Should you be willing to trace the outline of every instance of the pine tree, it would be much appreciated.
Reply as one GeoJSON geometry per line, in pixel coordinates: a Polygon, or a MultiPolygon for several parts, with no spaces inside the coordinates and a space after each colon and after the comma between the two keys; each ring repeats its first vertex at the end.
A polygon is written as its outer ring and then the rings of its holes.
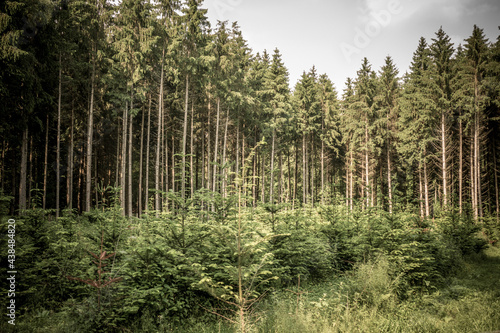
{"type": "Polygon", "coordinates": [[[451,82],[453,74],[452,67],[452,56],[454,52],[453,45],[448,37],[441,27],[436,34],[436,38],[432,39],[433,43],[430,47],[430,52],[433,62],[432,78],[434,83],[433,88],[433,95],[437,108],[438,114],[434,115],[439,119],[439,125],[437,131],[439,134],[438,140],[439,144],[438,151],[440,152],[439,157],[439,166],[441,170],[442,192],[442,206],[445,210],[449,203],[449,189],[450,191],[449,176],[450,168],[449,161],[452,155],[452,148],[450,140],[451,94],[451,82]]]}
{"type": "Polygon", "coordinates": [[[377,136],[379,141],[378,145],[383,147],[382,151],[385,151],[386,159],[387,184],[389,213],[392,214],[393,210],[393,187],[392,180],[394,147],[397,134],[396,132],[397,110],[397,100],[400,92],[398,78],[397,79],[398,71],[393,63],[392,58],[388,56],[385,60],[385,64],[380,70],[378,94],[376,97],[377,111],[379,113],[376,128],[377,136]]]}

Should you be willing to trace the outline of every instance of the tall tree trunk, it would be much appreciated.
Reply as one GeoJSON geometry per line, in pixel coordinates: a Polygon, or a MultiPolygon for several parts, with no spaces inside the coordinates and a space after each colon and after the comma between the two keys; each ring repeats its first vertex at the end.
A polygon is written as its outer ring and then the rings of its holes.
{"type": "MultiPolygon", "coordinates": [[[[186,152],[187,138],[188,116],[188,112],[189,90],[189,76],[187,73],[185,80],[186,84],[185,93],[184,119],[183,131],[182,150],[182,171],[181,196],[184,201],[185,198],[186,176],[186,152]]],[[[189,51],[188,54],[189,57],[189,51]]]]}
{"type": "Polygon", "coordinates": [[[62,86],[62,65],[61,52],[59,55],[59,76],[58,99],[58,109],[57,132],[56,155],[56,220],[59,216],[60,206],[60,152],[61,130],[61,108],[62,86]]]}
{"type": "Polygon", "coordinates": [[[86,180],[86,190],[85,211],[90,211],[91,205],[91,186],[92,176],[91,172],[92,164],[92,157],[93,135],[93,117],[94,97],[95,75],[96,66],[95,63],[94,54],[92,57],[93,59],[91,85],[91,90],[90,105],[88,121],[87,140],[87,149],[86,180]]]}
{"type": "Polygon", "coordinates": [[[459,194],[458,192],[459,198],[459,214],[462,215],[463,211],[463,196],[462,198],[463,192],[463,134],[462,121],[461,117],[462,115],[460,110],[459,121],[459,194]]]}
{"type": "Polygon", "coordinates": [[[474,132],[472,134],[473,138],[471,141],[470,156],[470,160],[471,182],[471,191],[472,207],[474,219],[477,220],[478,217],[477,200],[476,182],[477,182],[475,166],[475,157],[474,159],[475,143],[474,132]]]}
{"type": "Polygon", "coordinates": [[[73,164],[74,160],[73,156],[74,142],[74,110],[72,107],[71,114],[70,137],[70,141],[68,151],[67,184],[67,191],[66,195],[67,199],[67,208],[71,210],[72,209],[73,195],[73,164]]]}
{"type": "Polygon", "coordinates": [[[427,218],[430,217],[430,213],[429,194],[429,188],[427,166],[427,161],[425,160],[426,156],[426,149],[424,149],[424,158],[423,162],[424,172],[424,181],[425,209],[425,213],[427,218]]]}
{"type": "Polygon", "coordinates": [[[27,166],[28,144],[28,128],[27,125],[23,132],[21,148],[21,159],[20,172],[19,195],[19,206],[20,214],[24,214],[24,209],[25,211],[27,207],[26,198],[26,190],[27,170],[27,166]]]}
{"type": "Polygon", "coordinates": [[[214,155],[213,176],[213,186],[212,191],[215,192],[217,187],[217,173],[218,153],[219,130],[220,118],[220,99],[221,98],[217,97],[217,112],[216,129],[216,133],[214,147],[214,155]]]}
{"type": "Polygon", "coordinates": [[[222,162],[221,164],[223,165],[222,174],[223,178],[222,183],[222,191],[223,198],[227,196],[226,190],[227,184],[227,173],[228,175],[226,162],[227,142],[228,131],[229,117],[229,107],[227,110],[225,126],[224,133],[223,154],[222,158],[222,162]]]}
{"type": "Polygon", "coordinates": [[[145,192],[144,209],[148,210],[149,192],[149,174],[150,168],[149,164],[150,154],[150,141],[151,119],[151,111],[152,97],[150,93],[149,98],[148,110],[147,131],[146,149],[145,182],[145,192]]]}
{"type": "Polygon", "coordinates": [[[211,125],[211,108],[210,95],[208,95],[208,108],[207,115],[208,119],[207,126],[207,150],[206,171],[206,178],[207,176],[206,184],[206,188],[208,189],[212,189],[211,182],[212,179],[211,172],[212,169],[210,165],[211,157],[211,138],[212,140],[211,134],[212,130],[211,125]]]}
{"type": "Polygon", "coordinates": [[[419,177],[419,197],[420,215],[421,219],[425,218],[424,217],[424,209],[423,190],[422,173],[421,166],[420,164],[418,169],[419,177]]]}
{"type": "Polygon", "coordinates": [[[283,190],[283,180],[284,176],[283,171],[283,160],[282,151],[283,150],[279,149],[279,167],[280,173],[279,171],[278,188],[278,203],[282,204],[283,199],[282,197],[283,193],[282,188],[283,190]]]}
{"type": "Polygon", "coordinates": [[[140,141],[140,146],[139,167],[139,172],[138,193],[138,198],[137,205],[138,217],[140,218],[142,214],[142,203],[143,181],[143,156],[144,150],[143,152],[144,144],[144,131],[145,115],[145,111],[143,107],[142,112],[141,130],[140,141]]]}
{"type": "Polygon", "coordinates": [[[134,96],[133,91],[133,85],[132,83],[131,91],[130,114],[128,137],[129,137],[128,150],[129,150],[128,155],[128,177],[127,188],[128,186],[127,192],[128,200],[127,207],[128,205],[127,212],[127,216],[131,217],[133,213],[132,196],[133,198],[132,185],[133,176],[132,171],[133,147],[132,143],[133,139],[133,100],[134,96]]]}
{"type": "Polygon", "coordinates": [[[160,153],[162,130],[161,126],[162,122],[162,114],[164,82],[164,67],[165,47],[163,47],[161,64],[161,68],[160,85],[158,101],[158,108],[157,131],[156,159],[155,162],[155,203],[156,217],[158,217],[158,213],[161,209],[160,202],[160,153]]]}
{"type": "Polygon", "coordinates": [[[391,215],[393,211],[393,207],[392,188],[392,176],[391,171],[392,169],[390,151],[390,141],[388,142],[387,153],[387,164],[388,172],[387,170],[388,180],[388,188],[389,208],[389,212],[391,215]]]}
{"type": "Polygon", "coordinates": [[[46,210],[46,204],[47,184],[47,178],[48,158],[48,151],[49,131],[49,116],[47,113],[46,127],[45,146],[44,163],[43,184],[43,194],[42,205],[42,209],[46,210]]]}
{"type": "Polygon", "coordinates": [[[270,168],[270,186],[269,199],[269,203],[274,204],[274,167],[275,147],[275,130],[273,126],[272,135],[272,140],[270,168]]]}
{"type": "Polygon", "coordinates": [[[303,193],[303,205],[307,204],[307,167],[306,160],[307,162],[306,153],[306,137],[305,133],[303,133],[302,138],[302,173],[303,193]]]}
{"type": "Polygon", "coordinates": [[[121,159],[121,175],[120,173],[121,180],[120,184],[121,190],[121,201],[122,215],[126,216],[126,162],[127,142],[128,120],[128,102],[126,102],[125,108],[123,114],[122,146],[121,159]]]}
{"type": "Polygon", "coordinates": [[[447,172],[447,158],[446,135],[446,129],[445,120],[446,122],[445,112],[443,111],[441,115],[441,148],[442,170],[442,175],[443,197],[443,208],[446,209],[448,205],[448,188],[447,177],[448,179],[447,172]]]}
{"type": "Polygon", "coordinates": [[[264,155],[262,152],[261,157],[261,189],[260,187],[261,193],[261,202],[264,203],[265,203],[265,184],[266,186],[265,179],[265,162],[264,155]]]}
{"type": "Polygon", "coordinates": [[[497,146],[495,143],[493,146],[493,163],[494,161],[493,168],[494,175],[495,189],[496,209],[497,224],[500,224],[500,210],[499,197],[498,176],[498,171],[496,157],[497,146]]]}
{"type": "Polygon", "coordinates": [[[192,100],[191,107],[191,116],[190,137],[190,186],[191,198],[195,197],[194,196],[194,192],[195,188],[194,183],[194,166],[193,162],[194,148],[194,103],[192,100]]]}
{"type": "Polygon", "coordinates": [[[366,209],[369,205],[370,191],[369,170],[370,172],[369,157],[369,150],[368,145],[369,141],[368,124],[368,120],[365,120],[365,179],[366,205],[366,209]]]}
{"type": "MultiPolygon", "coordinates": [[[[321,140],[321,204],[324,205],[324,189],[325,191],[324,182],[325,184],[324,177],[324,169],[325,171],[324,162],[325,157],[324,150],[325,150],[324,146],[324,142],[325,141],[321,140]]],[[[324,126],[322,122],[322,133],[324,133],[324,126]]]]}

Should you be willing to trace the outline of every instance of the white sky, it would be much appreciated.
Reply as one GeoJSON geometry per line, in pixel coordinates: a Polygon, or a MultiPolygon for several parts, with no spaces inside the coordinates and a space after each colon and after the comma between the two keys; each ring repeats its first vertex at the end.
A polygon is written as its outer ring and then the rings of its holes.
{"type": "Polygon", "coordinates": [[[441,25],[456,46],[471,35],[474,23],[481,27],[491,42],[495,41],[500,32],[500,0],[301,0],[204,0],[203,7],[208,9],[208,16],[213,28],[218,20],[237,21],[243,34],[254,54],[265,49],[270,53],[277,47],[280,51],[290,75],[290,84],[293,88],[303,72],[315,65],[319,74],[326,73],[334,83],[340,96],[344,88],[347,77],[354,78],[361,65],[362,57],[367,57],[374,70],[379,71],[387,54],[392,57],[401,75],[407,71],[420,37],[424,36],[429,44],[441,25]]]}

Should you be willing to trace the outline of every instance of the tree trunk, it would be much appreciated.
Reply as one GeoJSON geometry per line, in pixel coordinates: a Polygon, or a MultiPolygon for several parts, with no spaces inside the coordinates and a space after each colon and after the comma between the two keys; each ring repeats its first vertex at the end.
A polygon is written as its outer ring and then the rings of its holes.
{"type": "Polygon", "coordinates": [[[427,169],[427,163],[425,159],[426,153],[426,149],[424,149],[424,159],[423,163],[424,169],[424,181],[425,209],[425,213],[427,218],[430,217],[430,213],[429,196],[428,174],[427,169]]]}
{"type": "Polygon", "coordinates": [[[161,68],[160,85],[158,101],[158,108],[157,131],[156,159],[155,162],[155,203],[156,217],[158,217],[158,213],[161,209],[160,202],[160,193],[159,195],[160,187],[160,154],[161,140],[162,130],[161,126],[162,122],[162,117],[163,95],[164,73],[164,66],[165,48],[163,48],[162,55],[161,68]]]}
{"type": "Polygon", "coordinates": [[[48,157],[48,153],[49,127],[49,116],[47,113],[46,127],[45,146],[44,163],[43,184],[43,190],[42,209],[45,210],[46,208],[46,204],[47,184],[47,177],[48,157]]]}
{"type": "Polygon", "coordinates": [[[122,146],[121,159],[121,180],[120,184],[121,190],[121,201],[122,215],[126,216],[126,163],[127,141],[128,119],[128,102],[126,102],[125,108],[123,114],[122,146]]]}
{"type": "Polygon", "coordinates": [[[214,155],[213,176],[213,186],[212,191],[215,192],[217,188],[217,173],[218,153],[219,129],[220,119],[220,99],[221,98],[217,97],[217,112],[216,129],[216,133],[214,147],[214,155]]]}
{"type": "MultiPolygon", "coordinates": [[[[325,141],[321,140],[321,204],[324,205],[324,189],[325,191],[324,184],[324,161],[325,157],[324,150],[324,142],[325,141]]],[[[322,123],[322,133],[324,133],[324,126],[322,123]]]]}
{"type": "Polygon", "coordinates": [[[306,154],[306,140],[305,133],[303,133],[302,138],[302,156],[303,154],[302,161],[302,173],[303,193],[303,205],[307,204],[307,168],[306,159],[307,161],[306,154]]]}
{"type": "Polygon", "coordinates": [[[275,147],[275,130],[273,126],[272,135],[272,143],[271,152],[270,171],[270,188],[269,199],[269,203],[274,204],[274,167],[275,147]]]}
{"type": "MultiPolygon", "coordinates": [[[[471,191],[472,207],[474,219],[477,220],[478,216],[477,201],[476,180],[477,182],[475,167],[474,150],[475,152],[475,139],[471,140],[470,157],[471,182],[471,191]]],[[[474,132],[473,135],[474,137],[474,132]]]]}
{"type": "Polygon", "coordinates": [[[227,173],[228,175],[226,162],[227,142],[228,129],[229,119],[229,107],[227,110],[225,127],[224,132],[223,154],[222,159],[222,163],[221,163],[223,167],[222,172],[223,177],[222,184],[222,191],[223,198],[227,196],[226,187],[227,189],[227,173]]]}
{"type": "Polygon", "coordinates": [[[446,132],[445,133],[446,128],[445,123],[446,118],[444,112],[442,112],[441,117],[441,143],[442,147],[441,148],[442,152],[441,153],[442,165],[443,199],[443,207],[445,210],[448,204],[448,195],[447,172],[447,161],[446,156],[447,158],[446,135],[445,136],[446,132]]]}
{"type": "Polygon", "coordinates": [[[463,197],[462,199],[463,191],[463,134],[462,121],[461,117],[462,115],[460,111],[459,120],[459,194],[458,192],[459,198],[459,214],[462,215],[463,211],[463,197]]]}
{"type": "Polygon", "coordinates": [[[391,171],[392,169],[390,151],[390,142],[388,142],[387,153],[387,165],[388,169],[387,173],[388,177],[388,188],[389,208],[389,213],[392,214],[393,210],[392,190],[392,178],[391,171]]]}
{"type": "MultiPolygon", "coordinates": [[[[195,197],[194,196],[194,192],[195,188],[194,183],[194,166],[193,162],[194,148],[194,103],[192,100],[191,107],[191,116],[190,141],[190,188],[191,198],[195,197]]],[[[196,175],[198,174],[197,172],[196,175]]]]}
{"type": "MultiPolygon", "coordinates": [[[[187,73],[185,80],[186,84],[185,91],[185,95],[184,118],[183,132],[182,149],[182,171],[181,196],[183,200],[185,199],[186,175],[186,153],[187,137],[188,115],[189,88],[189,76],[187,73]]],[[[189,58],[189,51],[188,56],[189,58]]]]}
{"type": "Polygon", "coordinates": [[[140,218],[142,214],[142,203],[143,181],[143,156],[144,150],[143,152],[144,144],[144,129],[145,115],[145,111],[143,107],[142,114],[141,128],[140,145],[139,167],[139,172],[138,193],[138,199],[137,203],[138,217],[140,218]]]}
{"type": "Polygon", "coordinates": [[[132,216],[133,212],[132,198],[133,194],[132,189],[132,182],[133,178],[132,169],[133,147],[132,143],[133,141],[133,96],[134,98],[133,91],[133,85],[132,83],[131,92],[130,114],[129,127],[129,134],[128,132],[129,140],[128,146],[129,151],[128,156],[128,185],[127,183],[128,191],[127,189],[128,201],[127,216],[132,216]]]}
{"type": "Polygon", "coordinates": [[[424,205],[423,192],[422,173],[421,166],[420,164],[418,169],[419,177],[419,197],[420,215],[421,219],[425,218],[424,217],[424,205]]]}
{"type": "Polygon", "coordinates": [[[497,224],[500,224],[500,210],[499,197],[498,176],[498,172],[496,159],[496,155],[497,145],[493,143],[493,169],[494,175],[495,189],[496,209],[497,224]]]}
{"type": "Polygon", "coordinates": [[[87,149],[86,180],[86,190],[85,211],[90,211],[91,205],[91,186],[92,176],[91,172],[92,164],[92,156],[93,134],[93,116],[94,96],[95,74],[95,60],[93,59],[92,75],[91,82],[91,90],[90,105],[88,122],[87,141],[87,149]]]}
{"type": "Polygon", "coordinates": [[[21,150],[21,157],[20,174],[19,197],[19,205],[20,215],[24,214],[24,209],[25,211],[27,207],[26,198],[26,191],[27,169],[27,165],[28,143],[28,129],[27,125],[23,132],[21,150]]]}
{"type": "Polygon", "coordinates": [[[73,163],[74,157],[73,159],[74,139],[74,111],[72,107],[71,114],[70,137],[70,142],[68,150],[68,156],[67,179],[67,191],[66,195],[67,199],[67,207],[70,211],[72,209],[73,193],[73,163]]]}
{"type": "Polygon", "coordinates": [[[60,152],[61,130],[61,108],[62,86],[62,69],[61,52],[59,55],[59,78],[58,101],[58,112],[57,129],[56,164],[56,220],[59,216],[60,206],[60,152]]]}
{"type": "Polygon", "coordinates": [[[207,126],[207,150],[206,171],[206,178],[207,176],[206,184],[206,188],[210,190],[211,189],[212,189],[211,179],[212,181],[211,171],[212,169],[210,165],[211,157],[211,109],[210,94],[208,97],[208,110],[207,115],[208,119],[207,126]]]}

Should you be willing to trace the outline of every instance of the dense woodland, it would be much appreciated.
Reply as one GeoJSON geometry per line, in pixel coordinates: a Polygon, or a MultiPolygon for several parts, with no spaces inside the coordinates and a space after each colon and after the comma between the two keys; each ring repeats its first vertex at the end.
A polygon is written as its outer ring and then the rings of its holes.
{"type": "Polygon", "coordinates": [[[20,293],[25,312],[55,332],[54,321],[71,322],[58,330],[126,331],[133,323],[132,331],[173,330],[193,314],[208,327],[220,317],[244,333],[271,323],[252,319],[251,307],[262,302],[268,288],[296,287],[297,306],[283,312],[299,310],[300,281],[320,281],[363,264],[355,273],[360,274],[339,304],[396,304],[417,292],[430,292],[443,283],[461,259],[498,239],[499,218],[500,100],[500,38],[489,42],[480,26],[471,27],[471,35],[460,45],[453,45],[445,31],[439,28],[431,40],[416,40],[410,69],[402,74],[388,55],[382,68],[375,69],[365,57],[355,78],[347,78],[345,90],[339,93],[328,76],[314,67],[305,71],[292,89],[280,50],[256,52],[250,49],[237,23],[221,22],[211,27],[201,0],[172,1],[126,0],[115,2],[100,0],[9,0],[0,2],[0,215],[18,216],[23,232],[19,264],[25,268],[20,293]],[[102,252],[115,252],[108,284],[101,284],[101,255],[94,267],[86,251],[102,252]],[[373,269],[382,294],[365,294],[373,285],[362,285],[363,269],[373,269]],[[48,312],[63,316],[43,322],[48,312]],[[84,279],[94,273],[96,285],[84,279]]]}
{"type": "Polygon", "coordinates": [[[347,79],[347,87],[340,95],[326,74],[320,75],[314,67],[306,72],[291,91],[287,71],[278,50],[253,54],[236,23],[221,22],[211,28],[200,1],[176,2],[123,1],[118,3],[75,1],[49,2],[45,1],[19,2],[7,1],[2,6],[2,97],[1,187],[4,193],[15,196],[10,213],[35,207],[88,211],[110,201],[109,188],[119,189],[123,214],[139,216],[147,209],[168,210],[172,204],[165,193],[175,191],[187,199],[202,187],[227,196],[236,175],[242,176],[246,206],[261,203],[288,203],[291,207],[329,203],[342,198],[347,206],[381,207],[390,212],[396,209],[416,209],[422,217],[434,216],[437,211],[454,207],[477,218],[499,213],[498,149],[499,145],[499,42],[490,43],[476,25],[463,45],[454,46],[441,28],[432,40],[415,41],[416,48],[409,72],[400,74],[389,56],[381,69],[373,69],[368,60],[364,59],[355,79],[347,79]]]}

